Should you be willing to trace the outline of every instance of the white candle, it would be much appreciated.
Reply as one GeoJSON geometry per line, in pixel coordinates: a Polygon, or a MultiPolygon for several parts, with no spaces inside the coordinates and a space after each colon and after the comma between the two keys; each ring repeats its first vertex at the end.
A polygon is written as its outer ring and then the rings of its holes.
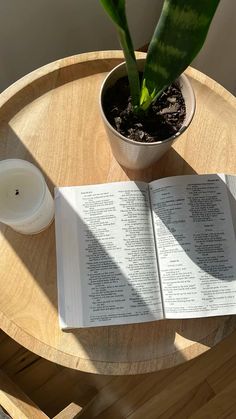
{"type": "Polygon", "coordinates": [[[39,169],[29,162],[21,159],[8,159],[0,161],[0,222],[5,223],[17,231],[26,234],[34,234],[39,232],[46,228],[52,221],[54,217],[54,202],[51,194],[47,186],[43,176],[39,169]]]}

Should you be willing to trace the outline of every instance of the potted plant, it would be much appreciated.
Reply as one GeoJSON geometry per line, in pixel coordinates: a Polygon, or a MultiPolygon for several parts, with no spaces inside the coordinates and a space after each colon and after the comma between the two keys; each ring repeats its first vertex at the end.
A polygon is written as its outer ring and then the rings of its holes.
{"type": "Polygon", "coordinates": [[[182,134],[189,125],[193,117],[195,109],[195,99],[191,84],[183,72],[193,60],[203,45],[211,22],[220,0],[165,0],[162,11],[147,52],[146,58],[142,60],[136,59],[127,21],[125,7],[125,0],[100,0],[102,5],[116,26],[126,62],[118,66],[109,73],[102,86],[100,94],[100,106],[113,153],[118,162],[127,168],[136,169],[142,169],[149,166],[159,159],[170,147],[175,140],[182,134]]]}

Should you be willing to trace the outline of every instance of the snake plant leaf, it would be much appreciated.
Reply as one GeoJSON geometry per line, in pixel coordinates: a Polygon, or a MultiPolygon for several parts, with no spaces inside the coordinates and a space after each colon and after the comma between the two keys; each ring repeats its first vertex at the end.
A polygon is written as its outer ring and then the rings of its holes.
{"type": "Polygon", "coordinates": [[[220,0],[165,0],[160,18],[156,28],[147,53],[140,99],[141,108],[146,109],[153,98],[155,100],[166,87],[176,79],[185,70],[195,57],[203,45],[210,25],[220,0]]]}
{"type": "Polygon", "coordinates": [[[140,85],[139,76],[133,45],[128,26],[126,14],[125,4],[125,0],[100,0],[101,4],[117,27],[120,43],[124,53],[126,64],[133,107],[136,108],[139,106],[140,98],[140,85]]]}
{"type": "Polygon", "coordinates": [[[146,86],[146,81],[147,80],[143,79],[142,88],[140,94],[141,94],[140,99],[140,100],[141,109],[144,111],[148,110],[148,109],[152,102],[155,98],[155,90],[150,94],[146,86]]]}

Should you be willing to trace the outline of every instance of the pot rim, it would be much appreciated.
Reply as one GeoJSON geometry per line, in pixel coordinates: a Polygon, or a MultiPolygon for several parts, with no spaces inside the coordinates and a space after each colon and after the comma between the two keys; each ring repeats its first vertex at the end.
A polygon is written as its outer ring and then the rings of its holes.
{"type": "MultiPolygon", "coordinates": [[[[113,74],[118,71],[120,67],[124,67],[126,64],[124,61],[115,67],[108,73],[103,82],[100,89],[99,98],[99,105],[102,117],[105,123],[114,134],[126,142],[133,145],[147,147],[152,147],[158,144],[163,144],[171,142],[179,137],[187,129],[191,122],[193,118],[195,112],[196,106],[196,100],[194,92],[191,84],[187,76],[183,72],[177,80],[181,83],[186,85],[188,89],[189,93],[191,97],[192,108],[189,116],[187,119],[187,124],[183,123],[180,129],[175,134],[170,137],[166,139],[148,143],[149,142],[142,142],[133,140],[126,137],[121,134],[111,125],[106,116],[103,109],[102,99],[105,89],[107,82],[111,76],[113,74]]],[[[146,60],[145,58],[136,59],[138,63],[146,60]]]]}

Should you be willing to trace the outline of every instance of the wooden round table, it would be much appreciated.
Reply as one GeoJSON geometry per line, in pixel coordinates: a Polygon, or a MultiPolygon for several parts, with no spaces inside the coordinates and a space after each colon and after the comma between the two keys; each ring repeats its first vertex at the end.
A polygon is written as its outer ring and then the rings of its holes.
{"type": "MultiPolygon", "coordinates": [[[[52,193],[55,186],[91,184],[134,179],[149,181],[166,176],[196,173],[236,173],[236,99],[222,87],[206,76],[191,68],[187,70],[196,94],[197,105],[196,114],[190,127],[169,152],[152,168],[138,172],[122,169],[112,156],[98,108],[98,96],[100,87],[106,73],[123,60],[121,52],[107,51],[79,55],[60,60],[37,70],[15,83],[0,95],[0,159],[19,158],[29,160],[42,170],[52,193]]],[[[34,236],[24,236],[1,224],[0,247],[0,327],[21,345],[47,359],[74,369],[98,374],[129,374],[144,373],[171,367],[196,357],[213,346],[236,328],[235,316],[187,320],[171,320],[123,326],[91,328],[64,332],[60,330],[58,321],[54,222],[46,231],[34,236]]]]}

